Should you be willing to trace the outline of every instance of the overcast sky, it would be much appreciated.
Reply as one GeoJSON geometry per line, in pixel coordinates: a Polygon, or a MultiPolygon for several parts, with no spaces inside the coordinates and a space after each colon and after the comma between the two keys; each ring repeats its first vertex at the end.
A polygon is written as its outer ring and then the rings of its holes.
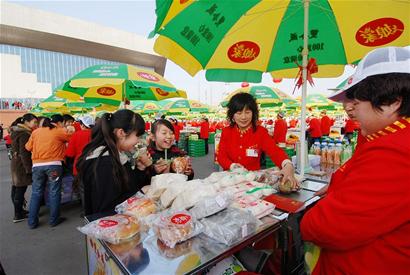
{"type": "MultiPolygon", "coordinates": [[[[8,1],[35,8],[69,16],[96,23],[105,26],[112,27],[130,32],[147,37],[154,27],[155,23],[155,0],[147,1],[140,0],[128,1],[63,1],[55,0],[53,1],[8,1]]],[[[211,82],[205,81],[204,72],[199,73],[194,77],[192,77],[171,61],[167,61],[165,74],[165,78],[175,85],[176,87],[187,91],[190,98],[200,100],[206,103],[215,105],[219,103],[227,93],[240,87],[240,83],[231,83],[211,82]]],[[[319,93],[330,94],[327,89],[335,87],[353,73],[353,68],[347,67],[344,75],[335,79],[314,79],[315,87],[308,87],[308,93],[319,93]]],[[[284,80],[278,84],[273,84],[270,74],[264,74],[262,84],[269,86],[274,86],[291,95],[294,85],[294,80],[284,80]]],[[[297,90],[293,96],[299,96],[302,90],[297,90]]]]}

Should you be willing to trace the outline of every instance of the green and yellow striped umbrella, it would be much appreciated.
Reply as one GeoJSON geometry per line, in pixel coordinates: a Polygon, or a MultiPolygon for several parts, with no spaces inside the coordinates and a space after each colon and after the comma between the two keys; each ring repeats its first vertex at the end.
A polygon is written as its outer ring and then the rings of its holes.
{"type": "Polygon", "coordinates": [[[183,113],[195,112],[196,113],[208,113],[212,111],[212,108],[208,105],[200,102],[196,100],[181,99],[170,102],[163,107],[163,111],[167,112],[168,114],[183,113]]]}
{"type": "Polygon", "coordinates": [[[239,88],[227,96],[221,103],[223,107],[227,106],[228,103],[232,96],[242,92],[251,94],[256,100],[258,104],[262,107],[277,107],[283,105],[282,101],[280,97],[277,93],[275,89],[276,88],[272,88],[265,86],[249,86],[247,87],[239,88]]]}
{"type": "Polygon", "coordinates": [[[82,71],[67,81],[61,89],[56,91],[56,96],[76,101],[83,100],[88,103],[99,103],[119,106],[124,100],[160,100],[168,98],[187,96],[185,94],[181,94],[175,87],[156,72],[147,70],[124,64],[118,65],[100,65],[92,66],[82,71]]]}
{"type": "Polygon", "coordinates": [[[206,79],[212,81],[237,82],[260,82],[262,73],[269,72],[276,77],[295,78],[302,63],[302,51],[306,40],[306,54],[315,60],[320,69],[313,77],[336,77],[343,73],[344,65],[358,62],[365,54],[378,47],[391,46],[408,46],[410,39],[410,33],[408,28],[410,1],[393,1],[389,0],[367,1],[317,0],[312,1],[294,0],[261,0],[227,1],[209,0],[187,1],[158,0],[156,9],[157,19],[155,28],[150,36],[159,35],[155,42],[154,49],[157,53],[170,59],[192,75],[201,70],[206,70],[206,79]]]}
{"type": "Polygon", "coordinates": [[[132,110],[135,112],[142,114],[147,114],[159,112],[162,108],[161,104],[159,104],[159,101],[142,100],[140,101],[131,101],[130,108],[132,110]]]}

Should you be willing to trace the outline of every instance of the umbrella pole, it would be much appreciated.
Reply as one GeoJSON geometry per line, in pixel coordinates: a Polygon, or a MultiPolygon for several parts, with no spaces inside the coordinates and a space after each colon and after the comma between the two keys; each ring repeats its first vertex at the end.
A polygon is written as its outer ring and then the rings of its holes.
{"type": "Polygon", "coordinates": [[[303,59],[302,64],[303,68],[302,73],[302,78],[303,82],[302,87],[301,125],[300,151],[299,156],[300,157],[299,164],[300,162],[299,173],[303,178],[305,170],[305,165],[306,141],[305,143],[306,135],[306,108],[307,86],[307,74],[308,52],[308,38],[309,8],[310,0],[304,0],[304,37],[303,35],[304,48],[302,53],[303,59]]]}

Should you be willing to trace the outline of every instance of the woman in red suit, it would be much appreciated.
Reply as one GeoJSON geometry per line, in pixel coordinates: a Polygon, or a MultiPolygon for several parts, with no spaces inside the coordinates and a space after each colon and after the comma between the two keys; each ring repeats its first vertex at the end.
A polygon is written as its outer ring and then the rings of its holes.
{"type": "Polygon", "coordinates": [[[269,135],[266,129],[257,125],[259,113],[257,104],[253,96],[247,93],[238,93],[230,99],[228,105],[227,118],[231,125],[223,129],[217,154],[217,160],[224,170],[228,170],[234,166],[240,165],[249,170],[260,170],[260,159],[262,152],[265,152],[277,166],[281,168],[281,172],[284,176],[281,183],[289,180],[295,189],[299,186],[294,174],[294,167],[284,151],[277,146],[274,141],[269,135]]]}
{"type": "Polygon", "coordinates": [[[333,175],[326,196],[305,214],[301,222],[301,233],[304,240],[312,242],[321,248],[319,259],[313,271],[313,275],[322,274],[409,274],[410,258],[410,190],[409,186],[410,168],[410,49],[394,47],[376,49],[365,56],[359,64],[355,73],[342,91],[330,98],[336,101],[353,100],[353,117],[361,124],[361,134],[368,140],[357,148],[351,159],[338,169],[333,175]]]}

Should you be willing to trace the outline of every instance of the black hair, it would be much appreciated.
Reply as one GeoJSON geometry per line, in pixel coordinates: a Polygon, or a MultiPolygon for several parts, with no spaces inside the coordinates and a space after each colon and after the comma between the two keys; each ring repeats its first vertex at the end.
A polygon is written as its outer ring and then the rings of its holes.
{"type": "Polygon", "coordinates": [[[33,115],[35,114],[29,113],[27,113],[23,115],[22,119],[22,123],[27,122],[25,121],[29,122],[33,120],[34,119],[38,120],[37,116],[33,115]]]}
{"type": "Polygon", "coordinates": [[[175,133],[175,130],[171,122],[165,119],[159,119],[155,121],[154,122],[151,127],[151,133],[155,135],[160,125],[163,125],[169,129],[174,133],[175,133]]]}
{"type": "Polygon", "coordinates": [[[51,121],[51,123],[65,122],[64,121],[64,119],[62,115],[58,114],[55,114],[50,117],[51,121]]]}
{"type": "Polygon", "coordinates": [[[17,126],[19,124],[23,123],[23,117],[19,117],[13,121],[10,126],[10,127],[17,126]]]}
{"type": "Polygon", "coordinates": [[[43,121],[41,127],[49,127],[47,128],[52,129],[56,127],[54,126],[56,125],[52,124],[51,119],[47,117],[43,117],[43,121]]]}
{"type": "Polygon", "coordinates": [[[387,74],[374,75],[366,78],[346,91],[346,97],[349,99],[356,99],[362,101],[369,101],[374,109],[378,110],[382,110],[381,106],[389,105],[401,99],[401,105],[398,111],[398,115],[403,116],[410,116],[410,73],[389,73],[387,74]]]}
{"type": "Polygon", "coordinates": [[[66,121],[71,121],[69,120],[75,121],[74,117],[68,114],[64,114],[63,117],[62,115],[64,123],[66,121]]]}
{"type": "Polygon", "coordinates": [[[230,123],[231,128],[235,125],[234,117],[235,113],[236,113],[243,110],[247,108],[252,111],[252,126],[254,131],[256,131],[258,121],[259,117],[259,111],[258,106],[255,99],[251,94],[247,93],[241,93],[243,92],[239,93],[235,94],[237,95],[232,96],[227,105],[228,109],[227,114],[227,118],[230,123]]]}
{"type": "Polygon", "coordinates": [[[99,159],[105,152],[108,152],[112,159],[113,167],[114,182],[122,187],[128,186],[128,179],[120,160],[119,152],[116,145],[117,139],[114,133],[114,129],[123,129],[126,134],[129,135],[135,132],[137,136],[143,135],[145,131],[145,123],[143,118],[139,115],[129,110],[123,109],[124,110],[119,110],[114,113],[105,113],[95,126],[93,127],[92,138],[89,144],[85,146],[77,164],[77,168],[81,179],[83,172],[82,168],[85,164],[86,157],[92,153],[97,148],[104,145],[104,148],[99,155],[94,165],[93,170],[94,176],[97,180],[97,173],[96,169],[98,165],[99,159]]]}

